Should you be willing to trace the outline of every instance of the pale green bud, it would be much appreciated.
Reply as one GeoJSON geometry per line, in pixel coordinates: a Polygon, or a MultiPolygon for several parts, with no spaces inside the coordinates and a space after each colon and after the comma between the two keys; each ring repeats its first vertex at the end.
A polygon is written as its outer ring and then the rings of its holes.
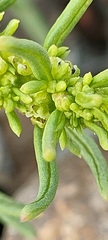
{"type": "Polygon", "coordinates": [[[92,80],[92,76],[91,72],[89,72],[85,74],[83,78],[83,85],[89,85],[90,84],[92,80]]]}
{"type": "Polygon", "coordinates": [[[52,94],[52,98],[54,102],[57,109],[61,111],[66,111],[70,110],[70,107],[71,101],[69,97],[66,93],[62,92],[63,93],[58,93],[52,94]]]}
{"type": "Polygon", "coordinates": [[[65,91],[67,86],[66,87],[66,82],[64,81],[59,81],[56,85],[56,92],[61,92],[65,91]]]}
{"type": "Polygon", "coordinates": [[[79,109],[79,105],[75,103],[71,103],[70,108],[71,110],[75,112],[75,111],[79,109]]]}
{"type": "Polygon", "coordinates": [[[16,88],[12,88],[13,92],[19,97],[22,102],[26,104],[30,104],[32,102],[32,98],[28,95],[23,93],[18,89],[16,88]]]}
{"type": "Polygon", "coordinates": [[[58,49],[56,45],[54,45],[50,46],[50,48],[48,50],[48,54],[52,57],[56,57],[57,55],[58,49]]]}
{"type": "Polygon", "coordinates": [[[63,47],[59,47],[57,53],[57,57],[60,57],[62,59],[66,58],[70,52],[69,48],[67,47],[61,46],[63,47]]]}
{"type": "Polygon", "coordinates": [[[72,66],[70,62],[66,62],[57,57],[52,57],[51,59],[52,69],[51,71],[53,79],[58,80],[65,80],[71,77],[71,74],[72,66]]]}
{"type": "Polygon", "coordinates": [[[17,71],[20,75],[27,76],[32,74],[30,73],[32,73],[30,68],[28,64],[26,63],[27,64],[23,64],[19,63],[17,66],[17,71]]]}
{"type": "Polygon", "coordinates": [[[71,78],[67,80],[67,86],[70,87],[76,84],[81,78],[79,77],[71,77],[71,78]]]}

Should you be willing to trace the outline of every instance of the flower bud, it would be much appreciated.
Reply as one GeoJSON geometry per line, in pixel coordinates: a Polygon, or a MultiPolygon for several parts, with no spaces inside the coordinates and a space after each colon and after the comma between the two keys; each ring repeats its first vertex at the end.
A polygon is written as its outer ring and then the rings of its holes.
{"type": "Polygon", "coordinates": [[[19,96],[20,100],[24,103],[26,104],[30,104],[32,102],[32,98],[28,95],[23,93],[18,89],[16,88],[14,88],[12,89],[14,93],[18,96],[19,96]]]}
{"type": "Polygon", "coordinates": [[[69,48],[67,47],[62,46],[64,47],[59,47],[57,53],[57,57],[60,57],[62,59],[66,58],[70,52],[69,48]]]}
{"type": "Polygon", "coordinates": [[[72,77],[68,80],[67,81],[67,86],[70,87],[75,85],[81,78],[79,77],[72,77]]]}
{"type": "Polygon", "coordinates": [[[52,57],[51,60],[52,65],[52,69],[51,74],[52,72],[53,79],[58,80],[65,80],[71,77],[71,72],[72,66],[70,62],[66,62],[57,57],[52,57]]]}
{"type": "Polygon", "coordinates": [[[63,93],[58,93],[52,94],[52,98],[54,102],[57,109],[61,111],[69,111],[70,109],[70,107],[71,101],[69,97],[71,97],[66,94],[67,93],[61,92],[63,93]]]}
{"type": "Polygon", "coordinates": [[[30,73],[32,73],[30,68],[28,64],[26,63],[27,64],[23,64],[19,63],[17,66],[17,71],[20,75],[27,76],[32,74],[30,73]]]}
{"type": "Polygon", "coordinates": [[[92,80],[92,76],[91,72],[87,73],[86,73],[83,78],[83,85],[89,85],[90,84],[92,80]]]}
{"type": "Polygon", "coordinates": [[[52,57],[56,57],[57,55],[58,49],[56,45],[54,45],[50,46],[50,48],[48,50],[48,54],[52,57]]]}
{"type": "Polygon", "coordinates": [[[56,85],[56,92],[61,92],[65,91],[67,86],[66,85],[65,81],[59,81],[56,85]]]}

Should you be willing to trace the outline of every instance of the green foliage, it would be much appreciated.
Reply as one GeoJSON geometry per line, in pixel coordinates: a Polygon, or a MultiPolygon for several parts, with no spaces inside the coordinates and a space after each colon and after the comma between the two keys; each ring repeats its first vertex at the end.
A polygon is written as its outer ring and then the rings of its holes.
{"type": "MultiPolygon", "coordinates": [[[[19,136],[22,130],[20,122],[15,112],[15,108],[21,113],[30,118],[34,128],[34,145],[38,168],[40,184],[38,194],[36,200],[23,208],[20,215],[22,222],[35,218],[49,206],[55,196],[58,183],[58,174],[56,160],[56,146],[59,141],[61,150],[67,148],[74,154],[79,157],[83,157],[92,170],[101,194],[104,199],[108,201],[108,175],[106,162],[97,146],[91,138],[84,133],[84,129],[88,128],[97,134],[101,146],[104,150],[108,150],[108,75],[108,68],[94,77],[90,72],[81,77],[80,70],[76,65],[65,59],[70,51],[67,47],[61,45],[65,39],[77,23],[93,0],[71,0],[49,32],[46,37],[43,46],[33,41],[24,39],[17,39],[12,36],[18,26],[18,20],[13,20],[0,35],[0,47],[1,51],[0,56],[0,109],[4,109],[11,128],[14,133],[19,136]]],[[[1,12],[0,19],[4,16],[1,12]]],[[[4,219],[1,214],[1,219],[4,219]]]]}
{"type": "Polygon", "coordinates": [[[47,162],[43,159],[42,154],[42,146],[41,146],[43,134],[43,130],[37,126],[35,124],[34,131],[34,141],[35,151],[37,158],[38,169],[40,176],[40,186],[39,191],[37,197],[35,201],[31,203],[26,205],[23,209],[21,215],[21,221],[24,222],[26,221],[34,218],[44,211],[49,205],[52,201],[55,195],[57,189],[58,183],[58,174],[57,165],[55,159],[51,162],[47,162]]]}

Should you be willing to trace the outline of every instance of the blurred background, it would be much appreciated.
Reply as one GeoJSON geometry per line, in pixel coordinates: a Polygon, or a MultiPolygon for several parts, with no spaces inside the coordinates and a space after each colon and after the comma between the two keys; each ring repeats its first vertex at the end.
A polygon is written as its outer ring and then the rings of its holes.
{"type": "MultiPolygon", "coordinates": [[[[72,155],[66,150],[62,152],[58,149],[59,183],[57,194],[52,204],[45,213],[35,220],[31,221],[37,230],[37,240],[104,240],[108,239],[108,204],[102,200],[100,196],[92,174],[84,161],[72,155]]],[[[11,131],[8,125],[4,112],[2,110],[0,113],[0,188],[17,199],[26,203],[35,199],[38,188],[38,176],[35,159],[33,145],[33,128],[29,119],[19,115],[23,126],[23,131],[20,138],[17,138],[11,131]]],[[[89,8],[75,28],[63,44],[68,46],[71,50],[69,57],[73,64],[78,65],[81,70],[81,75],[89,71],[94,75],[108,67],[108,0],[95,0],[89,8]]],[[[15,4],[7,11],[1,24],[1,31],[11,19],[16,18],[20,20],[20,25],[15,35],[16,37],[23,38],[28,38],[43,44],[45,36],[50,28],[69,1],[67,0],[49,0],[17,0],[15,4]]],[[[1,227],[1,240],[27,240],[20,236],[19,236],[13,228],[1,227]]],[[[103,152],[106,158],[107,160],[107,153],[103,152]]]]}

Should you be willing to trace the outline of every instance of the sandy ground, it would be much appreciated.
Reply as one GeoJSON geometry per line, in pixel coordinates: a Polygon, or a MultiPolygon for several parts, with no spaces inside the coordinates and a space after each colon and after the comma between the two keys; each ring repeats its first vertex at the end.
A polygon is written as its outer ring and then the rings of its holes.
{"type": "MultiPolygon", "coordinates": [[[[100,196],[93,176],[90,170],[84,161],[75,157],[66,150],[65,152],[58,153],[59,181],[58,191],[55,198],[53,202],[47,210],[39,217],[31,222],[37,231],[37,240],[108,240],[108,204],[100,196]]],[[[3,115],[0,119],[3,119],[2,123],[4,134],[6,134],[6,141],[12,157],[12,160],[15,164],[14,170],[10,177],[8,177],[8,181],[5,179],[5,184],[10,191],[16,199],[25,203],[30,202],[35,199],[36,194],[38,190],[38,176],[36,168],[34,154],[32,144],[32,128],[30,122],[22,118],[24,129],[21,139],[16,138],[10,131],[6,122],[3,115]]],[[[2,240],[27,240],[16,233],[16,231],[12,228],[5,228],[2,240]]]]}

